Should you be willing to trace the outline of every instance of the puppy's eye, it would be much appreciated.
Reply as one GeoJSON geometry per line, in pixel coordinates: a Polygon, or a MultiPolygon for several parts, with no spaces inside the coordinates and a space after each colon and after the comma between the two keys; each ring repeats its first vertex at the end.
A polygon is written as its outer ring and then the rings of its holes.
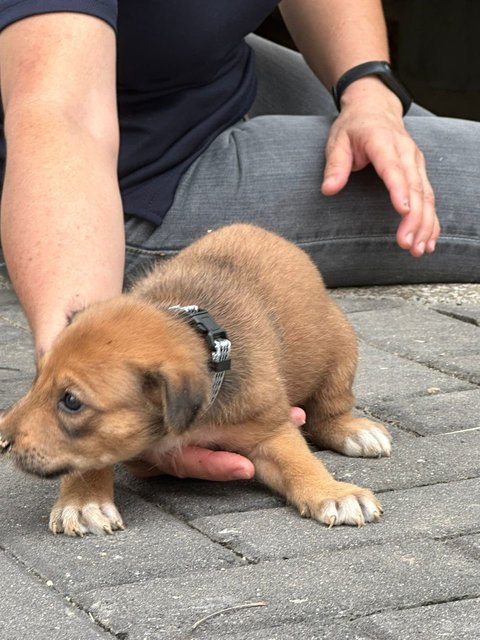
{"type": "Polygon", "coordinates": [[[71,392],[66,391],[60,399],[58,403],[59,408],[69,413],[76,413],[82,410],[84,406],[83,404],[77,396],[71,392]]]}

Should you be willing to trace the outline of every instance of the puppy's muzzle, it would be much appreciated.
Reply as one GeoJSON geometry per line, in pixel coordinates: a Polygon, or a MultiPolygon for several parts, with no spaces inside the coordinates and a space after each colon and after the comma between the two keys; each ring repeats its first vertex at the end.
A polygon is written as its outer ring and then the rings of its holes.
{"type": "Polygon", "coordinates": [[[0,433],[0,454],[5,453],[9,453],[16,466],[28,473],[47,479],[53,479],[71,472],[71,468],[66,466],[54,468],[49,468],[42,456],[35,452],[19,452],[14,449],[15,440],[11,437],[7,438],[0,433]]]}
{"type": "Polygon", "coordinates": [[[72,468],[68,465],[50,466],[49,462],[42,455],[35,451],[18,452],[11,442],[9,447],[11,457],[15,465],[23,471],[41,478],[50,479],[54,479],[66,474],[72,472],[72,468]]]}

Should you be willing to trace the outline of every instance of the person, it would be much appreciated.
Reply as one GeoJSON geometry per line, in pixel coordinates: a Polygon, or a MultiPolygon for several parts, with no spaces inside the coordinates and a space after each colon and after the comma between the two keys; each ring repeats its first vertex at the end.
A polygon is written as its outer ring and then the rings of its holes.
{"type": "MultiPolygon", "coordinates": [[[[380,0],[285,0],[280,5],[283,17],[303,57],[251,34],[278,3],[273,0],[215,0],[147,3],[125,0],[0,0],[0,71],[6,147],[1,213],[1,242],[9,274],[29,322],[39,357],[46,352],[72,312],[90,303],[116,295],[149,261],[171,256],[196,237],[217,226],[239,220],[257,223],[295,241],[311,254],[329,286],[447,281],[479,281],[480,201],[479,124],[435,117],[414,105],[404,119],[401,99],[376,74],[357,78],[344,89],[337,109],[328,90],[347,72],[365,62],[388,60],[388,45],[380,0]]],[[[130,466],[137,475],[169,473],[214,479],[248,478],[255,472],[249,461],[232,453],[192,449],[159,459],[152,451],[130,466]]],[[[306,416],[296,407],[291,418],[300,425],[306,416]]]]}

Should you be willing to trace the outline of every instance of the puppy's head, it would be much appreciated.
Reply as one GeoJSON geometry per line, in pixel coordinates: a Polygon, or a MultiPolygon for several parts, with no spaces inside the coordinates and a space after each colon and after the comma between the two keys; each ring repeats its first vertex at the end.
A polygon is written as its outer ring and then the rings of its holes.
{"type": "Polygon", "coordinates": [[[30,391],[0,418],[0,434],[9,444],[14,461],[26,471],[48,477],[105,466],[133,458],[168,434],[179,435],[187,430],[208,399],[211,387],[204,344],[182,321],[170,314],[122,296],[118,299],[95,305],[78,314],[39,363],[37,374],[30,391]]]}

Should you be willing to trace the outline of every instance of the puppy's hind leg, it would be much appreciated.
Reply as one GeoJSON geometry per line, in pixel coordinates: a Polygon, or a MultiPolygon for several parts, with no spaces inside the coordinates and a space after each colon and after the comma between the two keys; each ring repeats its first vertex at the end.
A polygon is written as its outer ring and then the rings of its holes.
{"type": "Polygon", "coordinates": [[[53,533],[64,533],[65,535],[81,537],[87,533],[92,533],[101,535],[110,534],[115,530],[124,529],[121,517],[113,502],[113,469],[109,467],[103,469],[67,475],[61,479],[60,495],[51,512],[49,526],[53,533]]]}
{"type": "Polygon", "coordinates": [[[310,517],[330,526],[343,524],[361,526],[366,522],[378,521],[382,510],[380,504],[371,491],[351,484],[336,481],[318,459],[310,451],[305,440],[296,427],[288,422],[264,440],[248,455],[254,464],[258,478],[273,489],[286,497],[287,501],[296,507],[302,516],[310,517]]]}
{"type": "Polygon", "coordinates": [[[343,367],[338,366],[304,404],[307,422],[303,428],[309,441],[323,449],[330,449],[351,457],[376,457],[389,456],[391,452],[391,436],[382,424],[353,416],[351,412],[354,406],[354,397],[351,389],[354,375],[354,362],[343,367]]]}

